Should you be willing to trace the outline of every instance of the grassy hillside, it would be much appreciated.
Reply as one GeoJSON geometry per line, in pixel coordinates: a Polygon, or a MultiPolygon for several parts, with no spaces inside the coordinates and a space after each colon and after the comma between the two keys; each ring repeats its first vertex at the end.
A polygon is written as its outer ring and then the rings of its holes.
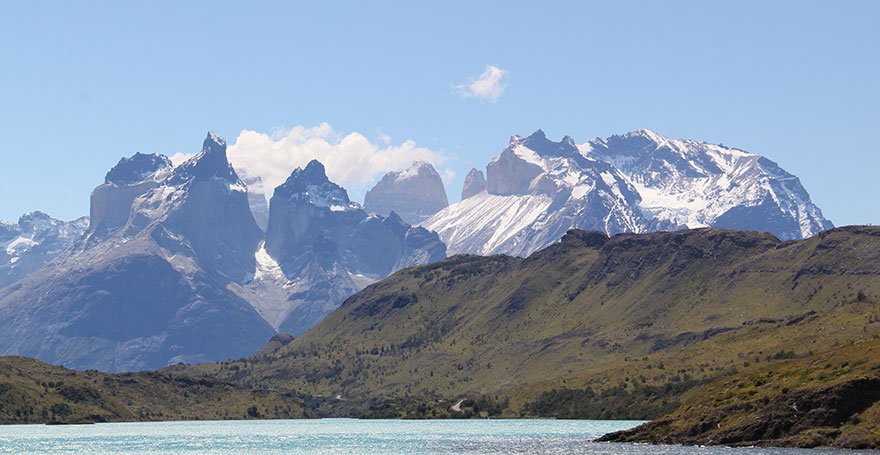
{"type": "Polygon", "coordinates": [[[111,375],[92,371],[81,372],[49,365],[25,357],[0,357],[0,423],[74,423],[116,421],[243,419],[254,418],[296,418],[310,415],[299,398],[289,394],[248,390],[241,387],[209,380],[195,380],[163,373],[138,373],[111,375]]]}
{"type": "Polygon", "coordinates": [[[458,398],[486,398],[506,405],[505,415],[524,414],[593,417],[653,417],[675,408],[679,394],[693,386],[758,365],[778,363],[794,357],[804,357],[880,333],[880,227],[838,228],[804,241],[781,242],[767,234],[711,229],[609,237],[573,230],[559,243],[528,258],[456,256],[435,264],[402,271],[358,293],[313,329],[277,351],[244,361],[211,364],[180,370],[192,375],[204,375],[255,387],[295,390],[317,396],[336,397],[339,402],[425,399],[443,408],[458,398]]]}
{"type": "Polygon", "coordinates": [[[773,365],[755,366],[740,373],[694,389],[684,395],[679,409],[660,419],[632,430],[606,436],[605,440],[664,443],[789,446],[803,447],[834,446],[848,448],[880,448],[880,338],[855,342],[805,359],[791,360],[773,365]]]}

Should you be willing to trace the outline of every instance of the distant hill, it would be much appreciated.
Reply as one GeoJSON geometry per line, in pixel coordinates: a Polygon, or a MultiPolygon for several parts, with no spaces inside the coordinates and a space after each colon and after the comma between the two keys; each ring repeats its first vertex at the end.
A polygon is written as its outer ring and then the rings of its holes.
{"type": "Polygon", "coordinates": [[[181,372],[232,381],[249,386],[286,388],[312,395],[339,396],[351,401],[408,397],[450,401],[465,397],[489,397],[508,404],[504,414],[620,418],[651,418],[673,410],[682,392],[704,382],[731,375],[752,365],[772,364],[791,357],[806,357],[880,332],[880,227],[849,227],[830,230],[805,240],[783,242],[768,234],[707,228],[664,233],[607,235],[595,232],[571,231],[559,242],[524,259],[506,256],[455,256],[434,264],[402,270],[354,295],[318,325],[271,354],[246,361],[181,368],[181,372]],[[597,396],[584,402],[603,406],[581,407],[576,416],[566,410],[571,400],[597,396]]]}
{"type": "Polygon", "coordinates": [[[207,380],[194,380],[162,373],[149,372],[112,375],[90,371],[82,372],[49,365],[32,359],[20,357],[0,357],[0,424],[46,423],[71,423],[168,420],[198,420],[308,417],[310,413],[295,395],[273,392],[248,390],[239,386],[207,380]]]}

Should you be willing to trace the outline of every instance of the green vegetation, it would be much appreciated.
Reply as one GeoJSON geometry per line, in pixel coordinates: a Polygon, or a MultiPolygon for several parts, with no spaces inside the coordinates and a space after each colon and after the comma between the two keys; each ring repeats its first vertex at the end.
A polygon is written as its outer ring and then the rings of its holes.
{"type": "Polygon", "coordinates": [[[525,405],[522,412],[525,416],[548,417],[567,419],[622,419],[641,420],[650,419],[671,412],[677,405],[676,397],[701,383],[695,381],[672,382],[662,386],[635,386],[631,391],[624,387],[608,388],[599,393],[589,387],[584,389],[555,389],[541,393],[535,400],[525,405]]]}
{"type": "MultiPolygon", "coordinates": [[[[349,403],[390,403],[392,415],[411,416],[409,403],[455,402],[460,397],[499,396],[508,399],[502,416],[551,416],[656,417],[676,407],[682,393],[691,386],[757,366],[764,367],[820,352],[880,333],[880,227],[851,227],[832,230],[805,241],[781,242],[766,234],[712,229],[608,237],[572,230],[561,242],[528,258],[457,256],[435,264],[401,271],[353,296],[316,327],[275,352],[248,360],[169,369],[176,374],[215,378],[256,388],[292,390],[311,396],[342,397],[349,403]]],[[[328,415],[366,415],[348,406],[328,406],[328,415]]]]}
{"type": "Polygon", "coordinates": [[[0,357],[0,423],[82,423],[116,421],[195,420],[263,418],[298,418],[312,415],[296,396],[289,394],[247,390],[239,386],[204,379],[196,380],[164,373],[139,373],[112,375],[90,371],[81,372],[48,365],[29,358],[17,357],[0,357]]]}
{"type": "Polygon", "coordinates": [[[735,375],[717,380],[686,393],[679,408],[660,419],[632,430],[606,436],[605,440],[665,443],[785,446],[806,447],[831,446],[856,449],[880,447],[880,338],[851,343],[807,358],[762,366],[754,366],[735,375]]]}

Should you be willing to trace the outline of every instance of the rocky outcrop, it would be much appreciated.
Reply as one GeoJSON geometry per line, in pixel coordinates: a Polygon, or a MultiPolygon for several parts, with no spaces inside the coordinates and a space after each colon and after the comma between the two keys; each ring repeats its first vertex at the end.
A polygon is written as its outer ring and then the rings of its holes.
{"type": "Polygon", "coordinates": [[[431,164],[423,161],[418,161],[413,163],[411,167],[403,171],[389,172],[370,190],[366,193],[364,207],[367,212],[386,216],[393,212],[397,213],[404,221],[410,224],[418,224],[422,222],[449,205],[443,182],[440,176],[431,164]]]}
{"type": "Polygon", "coordinates": [[[466,199],[486,191],[486,186],[487,184],[483,172],[477,169],[471,169],[465,178],[461,195],[461,199],[466,199]]]}
{"type": "Polygon", "coordinates": [[[162,179],[168,175],[172,168],[170,160],[164,156],[157,154],[145,154],[137,153],[131,157],[123,158],[106,174],[105,182],[92,191],[90,203],[89,241],[94,242],[106,237],[125,225],[128,221],[134,201],[159,185],[162,179]]]}

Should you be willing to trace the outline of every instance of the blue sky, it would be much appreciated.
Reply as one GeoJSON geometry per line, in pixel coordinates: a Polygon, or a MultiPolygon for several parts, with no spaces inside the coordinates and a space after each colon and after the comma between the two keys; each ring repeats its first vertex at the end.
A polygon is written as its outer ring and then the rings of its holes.
{"type": "Polygon", "coordinates": [[[13,2],[0,5],[0,166],[0,219],[14,220],[23,212],[39,210],[67,219],[87,214],[89,193],[118,158],[138,152],[196,152],[207,130],[215,130],[233,142],[242,130],[277,134],[299,125],[311,128],[327,122],[339,138],[356,132],[381,149],[389,137],[391,145],[442,155],[442,171],[449,174],[448,194],[455,201],[468,168],[481,167],[504,147],[510,135],[544,129],[552,139],[568,134],[579,141],[646,127],[665,135],[718,142],[766,155],[800,177],[815,201],[835,224],[880,224],[880,147],[877,136],[880,119],[880,2],[703,1],[699,2],[384,2],[13,2]],[[495,101],[463,96],[459,87],[484,71],[489,64],[503,70],[506,87],[495,101]]]}

